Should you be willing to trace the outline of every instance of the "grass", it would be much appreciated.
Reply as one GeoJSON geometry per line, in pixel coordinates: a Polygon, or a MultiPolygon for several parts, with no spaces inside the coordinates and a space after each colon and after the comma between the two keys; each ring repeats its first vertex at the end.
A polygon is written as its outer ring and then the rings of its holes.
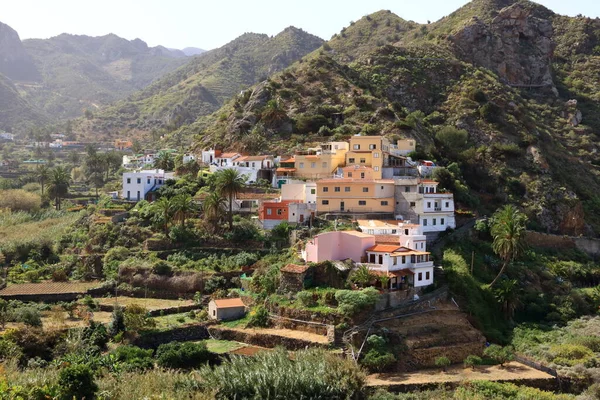
{"type": "Polygon", "coordinates": [[[34,283],[10,284],[5,288],[0,291],[0,294],[6,295],[37,294],[35,295],[48,294],[75,293],[84,293],[89,289],[100,286],[100,282],[77,282],[73,281],[71,282],[48,282],[34,283]]]}
{"type": "Polygon", "coordinates": [[[156,325],[155,329],[160,330],[166,330],[192,324],[198,322],[198,320],[189,317],[187,313],[180,313],[178,314],[174,314],[155,317],[154,318],[156,325]]]}
{"type": "MultiPolygon", "coordinates": [[[[127,306],[132,304],[136,304],[142,306],[151,311],[156,310],[192,305],[194,302],[190,300],[155,299],[153,298],[136,298],[120,296],[117,299],[119,304],[123,306],[127,306]]],[[[102,298],[96,299],[100,304],[107,305],[115,305],[115,297],[106,297],[102,298]]]]}
{"type": "Polygon", "coordinates": [[[242,343],[231,341],[223,340],[209,339],[203,342],[206,343],[208,350],[214,353],[221,354],[227,353],[247,346],[242,343]]]}
{"type": "Polygon", "coordinates": [[[246,326],[250,319],[248,313],[245,317],[237,320],[229,321],[225,321],[221,322],[221,326],[222,325],[229,328],[243,328],[246,326]]]}

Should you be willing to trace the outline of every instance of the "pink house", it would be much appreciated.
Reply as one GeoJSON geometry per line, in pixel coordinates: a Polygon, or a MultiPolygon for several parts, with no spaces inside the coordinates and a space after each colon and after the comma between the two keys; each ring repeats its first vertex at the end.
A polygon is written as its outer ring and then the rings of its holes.
{"type": "Polygon", "coordinates": [[[360,262],[365,255],[365,251],[369,248],[375,245],[375,236],[355,231],[334,231],[320,234],[307,242],[305,250],[302,253],[303,257],[306,262],[316,262],[342,260],[351,259],[355,262],[360,262]]]}

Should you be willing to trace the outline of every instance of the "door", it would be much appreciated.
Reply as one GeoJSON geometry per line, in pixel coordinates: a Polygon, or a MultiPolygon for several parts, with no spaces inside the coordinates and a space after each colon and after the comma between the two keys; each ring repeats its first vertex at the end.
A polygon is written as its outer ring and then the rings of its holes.
{"type": "Polygon", "coordinates": [[[341,201],[343,202],[340,202],[340,211],[344,211],[345,209],[345,202],[341,201]]]}

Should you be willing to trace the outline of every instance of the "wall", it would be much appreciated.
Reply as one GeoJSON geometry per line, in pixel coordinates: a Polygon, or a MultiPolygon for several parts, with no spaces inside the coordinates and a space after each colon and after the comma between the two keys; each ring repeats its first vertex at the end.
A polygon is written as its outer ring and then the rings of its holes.
{"type": "Polygon", "coordinates": [[[356,232],[333,231],[335,232],[327,232],[316,236],[313,240],[308,242],[306,246],[307,262],[320,262],[330,260],[340,260],[351,259],[356,262],[360,262],[366,249],[376,244],[374,235],[368,235],[356,232]]]}
{"type": "Polygon", "coordinates": [[[417,287],[422,287],[427,286],[431,284],[433,284],[434,276],[433,267],[427,267],[425,268],[420,268],[410,269],[415,273],[414,278],[414,286],[417,287]],[[418,279],[418,274],[422,272],[422,279],[420,282],[418,279]],[[429,279],[426,279],[427,273],[428,271],[429,273],[429,279]]]}
{"type": "Polygon", "coordinates": [[[600,239],[581,237],[575,237],[556,235],[547,234],[531,231],[527,231],[526,240],[529,245],[535,247],[542,247],[566,249],[576,248],[584,252],[593,257],[597,257],[600,256],[600,239]]]}
{"type": "Polygon", "coordinates": [[[134,345],[144,348],[157,348],[159,345],[176,341],[182,342],[189,341],[205,340],[210,338],[207,328],[207,324],[202,324],[190,325],[171,329],[167,331],[145,332],[143,333],[133,341],[134,345]]]}
{"type": "Polygon", "coordinates": [[[326,347],[326,345],[305,340],[249,331],[243,331],[225,328],[220,326],[209,327],[210,335],[216,339],[236,341],[262,347],[271,348],[281,346],[292,351],[304,349],[308,347],[326,347]]]}

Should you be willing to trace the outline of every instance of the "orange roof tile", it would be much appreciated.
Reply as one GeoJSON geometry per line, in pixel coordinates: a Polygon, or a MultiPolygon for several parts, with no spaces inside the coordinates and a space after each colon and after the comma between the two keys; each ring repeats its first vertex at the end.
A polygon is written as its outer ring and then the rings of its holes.
{"type": "Polygon", "coordinates": [[[436,184],[436,185],[439,184],[438,182],[430,179],[423,179],[422,178],[421,183],[436,184]]]}
{"type": "Polygon", "coordinates": [[[390,253],[395,252],[401,249],[402,247],[398,245],[393,245],[377,244],[367,249],[366,251],[375,252],[381,252],[390,253]]]}
{"type": "Polygon", "coordinates": [[[283,168],[281,167],[276,169],[276,172],[295,172],[296,170],[296,168],[283,168]]]}
{"type": "Polygon", "coordinates": [[[398,235],[394,235],[390,234],[388,235],[375,235],[374,234],[376,243],[381,244],[394,244],[399,245],[400,243],[400,236],[398,235]]]}
{"type": "Polygon", "coordinates": [[[291,157],[287,159],[281,159],[280,163],[290,163],[295,162],[295,157],[291,157]]]}
{"type": "Polygon", "coordinates": [[[310,267],[307,265],[287,264],[285,267],[281,268],[280,272],[297,273],[303,273],[307,271],[310,267]]]}
{"type": "Polygon", "coordinates": [[[232,298],[228,299],[220,299],[214,300],[215,304],[216,304],[217,308],[230,308],[241,307],[245,307],[245,305],[242,300],[241,298],[232,298]]]}
{"type": "Polygon", "coordinates": [[[242,156],[238,153],[234,152],[229,152],[231,153],[224,153],[219,156],[219,158],[232,158],[236,156],[242,156]]]}

